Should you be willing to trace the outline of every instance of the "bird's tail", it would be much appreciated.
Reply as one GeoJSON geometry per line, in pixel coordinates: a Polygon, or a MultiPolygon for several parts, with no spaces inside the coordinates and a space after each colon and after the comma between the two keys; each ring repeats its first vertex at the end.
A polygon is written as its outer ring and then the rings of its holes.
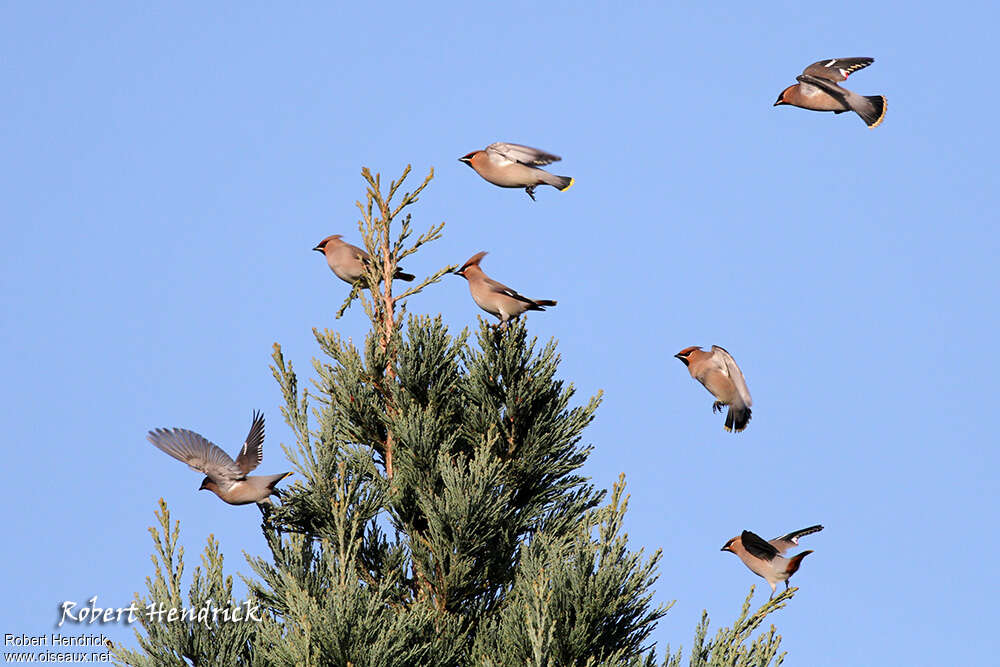
{"type": "Polygon", "coordinates": [[[531,307],[528,308],[531,310],[544,310],[544,307],[551,307],[557,305],[557,301],[553,300],[534,300],[531,307]]]}
{"type": "Polygon", "coordinates": [[[542,172],[545,173],[544,179],[546,183],[561,191],[567,190],[574,184],[575,180],[570,177],[553,175],[546,172],[542,172]]]}
{"type": "Polygon", "coordinates": [[[802,559],[813,552],[812,550],[806,550],[796,555],[789,560],[786,570],[788,577],[794,574],[799,569],[802,559]]]}
{"type": "Polygon", "coordinates": [[[277,483],[281,481],[284,478],[292,474],[292,472],[286,472],[273,475],[266,476],[262,476],[266,484],[266,487],[273,490],[277,483]]]}
{"type": "Polygon", "coordinates": [[[873,129],[881,124],[884,119],[887,109],[887,102],[884,96],[877,95],[875,96],[861,96],[862,102],[852,107],[854,111],[859,115],[869,128],[873,129]]]}
{"type": "Polygon", "coordinates": [[[395,279],[401,280],[409,282],[415,280],[415,275],[406,273],[398,269],[394,275],[395,279]]]}
{"type": "Polygon", "coordinates": [[[751,418],[751,409],[746,406],[741,406],[730,405],[724,427],[726,431],[732,431],[741,432],[746,428],[751,418]]]}

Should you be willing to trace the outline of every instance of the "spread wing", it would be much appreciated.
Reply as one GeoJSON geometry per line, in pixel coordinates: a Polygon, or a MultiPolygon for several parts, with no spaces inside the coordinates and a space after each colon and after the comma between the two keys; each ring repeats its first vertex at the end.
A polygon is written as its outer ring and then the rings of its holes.
{"type": "Polygon", "coordinates": [[[484,276],[484,280],[491,290],[497,293],[500,293],[517,300],[526,303],[533,303],[535,302],[503,284],[490,278],[484,276]]]}
{"type": "Polygon", "coordinates": [[[769,543],[780,553],[783,554],[789,549],[798,546],[798,539],[803,536],[818,532],[824,529],[822,525],[816,525],[806,528],[791,532],[783,536],[772,539],[769,543]]]}
{"type": "Polygon", "coordinates": [[[202,472],[216,482],[241,479],[244,475],[228,454],[199,434],[185,429],[166,429],[158,428],[149,432],[147,438],[153,445],[173,457],[185,463],[193,469],[202,472]]]}
{"type": "Polygon", "coordinates": [[[262,462],[263,451],[262,447],[265,434],[264,431],[264,417],[262,413],[254,411],[252,425],[241,450],[235,462],[244,476],[255,469],[262,462]]]}
{"type": "Polygon", "coordinates": [[[546,165],[561,160],[559,156],[542,151],[538,149],[518,144],[498,142],[490,145],[486,148],[486,152],[492,156],[497,156],[508,161],[535,166],[546,165]]]}
{"type": "Polygon", "coordinates": [[[852,73],[866,67],[874,62],[874,58],[862,57],[853,58],[838,58],[816,62],[810,65],[803,71],[803,75],[813,76],[830,81],[837,82],[844,81],[852,73]]]}
{"type": "Polygon", "coordinates": [[[714,344],[712,347],[712,354],[718,364],[722,367],[732,380],[740,396],[747,406],[752,406],[752,399],[743,375],[740,369],[731,355],[723,348],[714,344]]]}
{"type": "Polygon", "coordinates": [[[749,531],[744,530],[741,535],[741,541],[747,552],[756,557],[768,561],[772,560],[780,552],[772,545],[759,536],[749,531]]]}

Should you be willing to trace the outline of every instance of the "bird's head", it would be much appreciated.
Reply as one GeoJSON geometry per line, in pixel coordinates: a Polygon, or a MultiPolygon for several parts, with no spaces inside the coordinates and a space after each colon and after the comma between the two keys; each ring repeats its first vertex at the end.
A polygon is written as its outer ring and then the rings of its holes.
{"type": "Polygon", "coordinates": [[[318,243],[313,249],[315,251],[324,252],[328,244],[335,244],[340,242],[342,235],[338,234],[334,234],[325,238],[318,243]]]}
{"type": "Polygon", "coordinates": [[[470,272],[481,271],[479,268],[479,264],[485,255],[488,254],[487,251],[481,251],[468,260],[458,269],[454,271],[454,274],[464,277],[468,280],[470,272]]]}
{"type": "Polygon", "coordinates": [[[792,85],[783,90],[779,95],[776,101],[772,106],[777,106],[786,104],[790,103],[785,100],[786,96],[791,90],[796,85],[792,85]]]}
{"type": "Polygon", "coordinates": [[[686,367],[690,365],[690,358],[693,353],[700,350],[701,348],[697,346],[692,346],[685,348],[676,354],[674,356],[680,360],[686,367]]]}

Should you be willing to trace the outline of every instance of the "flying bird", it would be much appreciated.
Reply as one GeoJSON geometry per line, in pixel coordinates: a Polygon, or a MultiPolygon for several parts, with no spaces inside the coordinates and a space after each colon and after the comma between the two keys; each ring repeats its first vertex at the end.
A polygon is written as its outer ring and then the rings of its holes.
{"type": "MultiPolygon", "coordinates": [[[[366,251],[341,240],[342,235],[336,233],[321,240],[312,250],[324,253],[328,264],[333,273],[342,280],[352,285],[365,275],[365,265],[372,263],[370,256],[366,251]]],[[[393,276],[396,280],[413,281],[415,276],[398,269],[393,276]]]]}
{"type": "Polygon", "coordinates": [[[488,182],[501,187],[510,188],[524,188],[531,199],[535,201],[534,190],[539,185],[548,184],[561,191],[569,189],[574,183],[574,178],[554,175],[536,167],[561,160],[560,157],[531,147],[510,143],[497,142],[489,145],[485,149],[471,152],[458,159],[469,166],[488,182]]]}
{"type": "Polygon", "coordinates": [[[199,490],[210,490],[226,503],[233,505],[242,505],[252,503],[270,504],[269,496],[275,493],[275,485],[292,472],[271,475],[247,476],[263,461],[264,419],[262,412],[254,412],[250,430],[235,461],[220,448],[199,434],[189,430],[180,428],[168,429],[159,428],[149,431],[147,439],[159,449],[205,475],[199,490]]]}
{"type": "Polygon", "coordinates": [[[501,327],[505,327],[509,319],[516,318],[527,310],[544,311],[545,307],[556,306],[557,302],[553,300],[532,300],[503,284],[488,277],[478,265],[487,253],[483,251],[476,254],[454,273],[463,277],[468,281],[471,295],[478,306],[485,311],[499,318],[501,327]]]}
{"type": "Polygon", "coordinates": [[[773,106],[788,105],[816,111],[832,111],[837,114],[852,110],[859,115],[869,128],[874,128],[881,124],[885,116],[887,108],[886,98],[880,95],[868,96],[860,95],[839,86],[838,83],[846,80],[851,73],[864,68],[874,62],[873,58],[857,57],[859,58],[839,58],[821,61],[811,64],[797,78],[798,83],[784,89],[773,106]]]}
{"type": "Polygon", "coordinates": [[[720,549],[736,554],[750,570],[767,581],[771,588],[771,598],[774,594],[777,582],[784,581],[786,590],[789,586],[788,579],[799,569],[802,559],[813,551],[809,550],[801,552],[790,558],[783,557],[786,551],[798,545],[799,538],[823,530],[823,525],[816,525],[794,531],[783,536],[767,541],[752,532],[744,530],[741,535],[731,539],[720,549]]]}
{"type": "Polygon", "coordinates": [[[696,346],[687,347],[675,355],[688,369],[691,376],[698,381],[717,399],[713,404],[713,412],[720,412],[724,406],[730,406],[724,425],[726,431],[743,432],[751,418],[752,399],[741,371],[732,356],[722,347],[713,345],[709,353],[696,346]]]}

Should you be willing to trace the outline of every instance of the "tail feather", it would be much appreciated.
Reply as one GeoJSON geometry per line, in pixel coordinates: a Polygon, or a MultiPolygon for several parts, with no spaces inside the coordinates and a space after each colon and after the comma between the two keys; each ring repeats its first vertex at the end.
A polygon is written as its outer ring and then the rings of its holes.
{"type": "Polygon", "coordinates": [[[545,307],[549,307],[557,305],[557,302],[553,300],[533,300],[527,305],[526,310],[533,311],[544,311],[545,307]]]}
{"type": "Polygon", "coordinates": [[[544,181],[550,185],[561,191],[567,190],[573,185],[575,181],[573,178],[564,176],[559,176],[546,172],[542,172],[545,173],[544,181]]]}
{"type": "Polygon", "coordinates": [[[273,490],[278,482],[279,482],[286,477],[292,474],[292,472],[287,472],[268,476],[270,478],[267,483],[267,487],[273,490]]]}
{"type": "Polygon", "coordinates": [[[854,109],[866,124],[869,128],[873,129],[882,123],[886,114],[887,108],[887,99],[883,96],[877,95],[875,96],[862,96],[866,103],[856,105],[854,109]]]}
{"type": "Polygon", "coordinates": [[[724,427],[726,431],[734,431],[739,432],[744,431],[751,419],[752,410],[747,406],[739,407],[730,405],[724,427]]]}
{"type": "Polygon", "coordinates": [[[796,555],[790,559],[786,571],[788,577],[794,574],[800,567],[802,559],[813,552],[812,550],[806,550],[796,555]]]}

